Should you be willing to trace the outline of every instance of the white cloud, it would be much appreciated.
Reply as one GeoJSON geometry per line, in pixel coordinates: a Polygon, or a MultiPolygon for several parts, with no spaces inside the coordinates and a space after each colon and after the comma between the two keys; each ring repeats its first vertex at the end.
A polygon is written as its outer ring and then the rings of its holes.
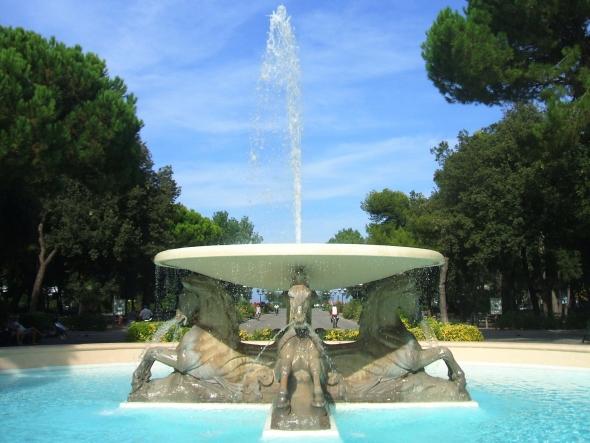
{"type": "MultiPolygon", "coordinates": [[[[388,187],[409,192],[413,183],[427,189],[415,189],[426,193],[432,186],[432,176],[435,166],[433,160],[423,155],[439,139],[424,136],[391,138],[371,143],[352,143],[338,145],[324,152],[322,158],[314,161],[304,162],[302,169],[303,175],[303,201],[329,201],[336,198],[351,197],[361,200],[370,190],[388,187]]],[[[291,203],[291,173],[287,164],[280,165],[277,161],[261,165],[261,169],[257,171],[245,162],[217,160],[213,162],[178,163],[174,166],[176,178],[182,188],[182,200],[193,204],[198,208],[214,209],[219,208],[242,208],[250,206],[291,203]]]]}

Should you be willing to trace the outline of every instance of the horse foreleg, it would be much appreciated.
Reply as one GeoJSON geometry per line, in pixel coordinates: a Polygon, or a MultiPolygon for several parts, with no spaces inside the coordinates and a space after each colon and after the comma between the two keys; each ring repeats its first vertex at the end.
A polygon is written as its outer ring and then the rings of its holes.
{"type": "Polygon", "coordinates": [[[279,392],[277,397],[276,406],[278,408],[286,408],[289,406],[288,387],[288,381],[292,368],[292,361],[283,359],[279,363],[280,367],[279,368],[279,392]]]}
{"type": "Polygon", "coordinates": [[[172,368],[177,369],[176,351],[163,348],[150,348],[145,353],[142,360],[134,372],[132,380],[132,390],[133,392],[140,388],[145,383],[149,382],[151,375],[151,369],[155,361],[158,361],[172,367],[172,368]]]}
{"type": "Polygon", "coordinates": [[[309,363],[310,367],[310,372],[312,377],[313,383],[313,397],[312,406],[317,407],[325,407],[325,399],[323,391],[321,384],[321,362],[318,355],[318,357],[314,359],[309,363]]]}
{"type": "Polygon", "coordinates": [[[430,364],[438,360],[443,360],[447,366],[449,379],[465,386],[465,377],[464,373],[454,358],[450,350],[446,347],[435,347],[427,349],[422,349],[418,346],[413,346],[405,349],[399,349],[396,353],[398,360],[398,366],[411,372],[417,372],[430,364]]]}

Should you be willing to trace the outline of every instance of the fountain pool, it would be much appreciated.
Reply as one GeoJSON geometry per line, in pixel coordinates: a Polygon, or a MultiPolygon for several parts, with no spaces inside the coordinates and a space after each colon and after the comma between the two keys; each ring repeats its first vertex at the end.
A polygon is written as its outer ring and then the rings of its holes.
{"type": "MultiPolygon", "coordinates": [[[[262,440],[264,424],[269,411],[269,405],[246,406],[240,405],[151,409],[128,409],[119,407],[128,393],[130,376],[135,368],[134,364],[73,366],[0,372],[0,420],[6,439],[11,441],[110,442],[200,441],[229,442],[253,442],[262,440]]],[[[488,364],[461,362],[466,371],[471,394],[480,406],[475,408],[430,408],[406,407],[402,409],[366,409],[337,404],[333,414],[340,436],[333,441],[351,442],[360,441],[474,441],[497,442],[523,441],[574,442],[589,441],[590,423],[585,415],[590,408],[590,369],[522,365],[488,364]]],[[[160,365],[154,368],[154,375],[165,376],[170,369],[160,365]]],[[[436,363],[426,369],[435,375],[446,369],[436,363]]]]}

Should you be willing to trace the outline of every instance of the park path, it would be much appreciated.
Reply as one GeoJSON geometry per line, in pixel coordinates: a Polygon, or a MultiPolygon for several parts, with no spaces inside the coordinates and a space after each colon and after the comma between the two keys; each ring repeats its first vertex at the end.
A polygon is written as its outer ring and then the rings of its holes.
{"type": "MultiPolygon", "coordinates": [[[[275,329],[282,329],[286,324],[286,308],[281,308],[278,315],[273,313],[261,315],[260,320],[254,319],[250,319],[240,324],[240,328],[249,332],[258,329],[266,328],[275,329]]],[[[332,328],[329,311],[324,311],[319,308],[312,308],[312,329],[323,328],[327,330],[332,328]]],[[[338,328],[345,329],[354,329],[358,328],[358,324],[355,321],[344,319],[341,314],[338,324],[338,328]]]]}

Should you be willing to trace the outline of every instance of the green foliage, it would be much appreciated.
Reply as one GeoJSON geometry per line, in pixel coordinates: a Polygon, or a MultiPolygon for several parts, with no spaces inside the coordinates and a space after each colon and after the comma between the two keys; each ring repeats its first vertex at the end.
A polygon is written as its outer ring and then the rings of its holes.
{"type": "Polygon", "coordinates": [[[219,211],[213,214],[212,221],[221,228],[221,237],[218,244],[255,244],[260,243],[264,240],[259,234],[254,231],[254,226],[246,216],[242,217],[239,221],[234,218],[230,218],[228,213],[225,211],[219,211]]]}
{"type": "Polygon", "coordinates": [[[439,241],[442,221],[432,200],[425,197],[419,193],[412,192],[408,195],[398,191],[392,191],[386,188],[381,191],[371,191],[362,203],[361,208],[367,212],[372,222],[367,227],[367,243],[371,244],[433,248],[437,246],[439,241]]]}
{"type": "Polygon", "coordinates": [[[89,313],[70,317],[65,317],[61,319],[63,324],[68,328],[72,330],[89,331],[102,331],[106,330],[107,324],[107,320],[104,315],[98,314],[89,313]]]}
{"type": "Polygon", "coordinates": [[[339,231],[336,235],[328,240],[328,243],[351,244],[363,244],[367,242],[363,237],[358,230],[355,230],[351,228],[343,229],[339,231]]]}
{"type": "Polygon", "coordinates": [[[464,15],[447,8],[441,11],[427,34],[427,38],[422,47],[422,55],[426,62],[428,76],[448,101],[477,102],[489,104],[537,99],[546,91],[557,88],[570,97],[580,97],[584,91],[584,83],[590,63],[588,51],[584,50],[589,44],[587,25],[590,15],[590,4],[586,1],[531,0],[524,2],[510,1],[492,2],[480,0],[469,0],[464,15]]]}
{"type": "Polygon", "coordinates": [[[236,308],[239,321],[242,322],[248,319],[253,317],[255,313],[255,309],[249,301],[245,299],[241,298],[237,301],[236,308]]]}
{"type": "Polygon", "coordinates": [[[84,314],[88,312],[101,312],[102,305],[109,305],[112,299],[119,291],[119,286],[116,280],[112,279],[105,281],[101,281],[95,278],[86,276],[80,273],[72,272],[68,277],[66,288],[73,300],[75,300],[79,308],[79,313],[84,314]]]}
{"type": "Polygon", "coordinates": [[[217,244],[220,242],[222,235],[222,228],[210,219],[193,210],[187,208],[180,204],[176,204],[176,212],[174,225],[172,230],[175,247],[184,247],[199,246],[217,244]]]}
{"type": "Polygon", "coordinates": [[[356,341],[359,336],[359,329],[328,329],[322,338],[325,341],[356,341]]]}
{"type": "Polygon", "coordinates": [[[358,299],[354,299],[343,305],[342,314],[344,318],[359,322],[362,311],[362,301],[358,299]]]}
{"type": "Polygon", "coordinates": [[[442,341],[483,341],[484,339],[480,330],[476,326],[465,324],[452,324],[454,323],[445,324],[438,321],[432,317],[427,317],[418,325],[413,325],[406,319],[402,318],[402,321],[410,333],[414,335],[417,340],[423,340],[436,339],[442,341]]]}
{"type": "Polygon", "coordinates": [[[519,106],[505,114],[503,120],[472,135],[462,133],[454,150],[446,152],[441,168],[435,174],[435,181],[439,188],[436,198],[446,214],[447,223],[443,245],[445,255],[449,256],[453,266],[451,278],[474,295],[486,282],[496,282],[499,274],[503,280],[504,309],[509,311],[516,308],[516,295],[532,289],[534,307],[537,294],[548,294],[550,290],[560,284],[569,284],[582,276],[581,264],[584,260],[580,254],[590,242],[585,232],[589,222],[581,214],[590,191],[587,184],[590,177],[582,165],[590,164],[590,150],[581,148],[581,135],[573,136],[571,143],[564,143],[563,128],[571,125],[563,116],[558,130],[553,112],[544,113],[531,106],[519,106]],[[579,189],[580,193],[572,193],[571,189],[579,189]]]}
{"type": "Polygon", "coordinates": [[[380,192],[375,191],[371,191],[364,200],[361,205],[361,209],[368,213],[370,218],[373,223],[386,224],[391,225],[395,228],[399,228],[405,226],[409,209],[409,198],[402,192],[385,189],[380,192]]]}
{"type": "MultiPolygon", "coordinates": [[[[127,332],[127,340],[133,342],[148,342],[152,340],[155,334],[163,323],[164,322],[134,322],[129,325],[127,332]]],[[[177,326],[167,331],[167,332],[161,339],[162,342],[172,342],[179,341],[185,333],[189,331],[191,327],[177,326]]]]}
{"type": "Polygon", "coordinates": [[[445,341],[483,341],[484,338],[480,330],[476,327],[472,325],[462,324],[443,324],[441,327],[440,340],[445,341]]]}
{"type": "Polygon", "coordinates": [[[263,328],[261,329],[257,329],[251,332],[248,336],[249,338],[246,340],[255,341],[262,341],[271,340],[274,338],[275,334],[272,329],[268,328],[263,328]]]}
{"type": "MultiPolygon", "coordinates": [[[[75,272],[78,280],[87,280],[103,286],[116,285],[133,297],[142,290],[149,295],[153,268],[151,257],[170,241],[169,227],[173,208],[172,203],[179,193],[170,168],[153,171],[149,153],[140,138],[141,121],[136,117],[136,100],[119,77],[109,78],[105,62],[92,53],[84,53],[79,46],[71,47],[24,30],[0,27],[0,164],[0,213],[9,215],[0,219],[0,272],[9,282],[12,309],[16,306],[25,288],[30,288],[35,277],[40,242],[44,240],[47,252],[57,254],[46,274],[50,284],[65,288],[67,276],[75,272]]],[[[92,304],[98,310],[101,301],[92,304]]],[[[33,298],[31,308],[36,304],[33,298]]]]}

